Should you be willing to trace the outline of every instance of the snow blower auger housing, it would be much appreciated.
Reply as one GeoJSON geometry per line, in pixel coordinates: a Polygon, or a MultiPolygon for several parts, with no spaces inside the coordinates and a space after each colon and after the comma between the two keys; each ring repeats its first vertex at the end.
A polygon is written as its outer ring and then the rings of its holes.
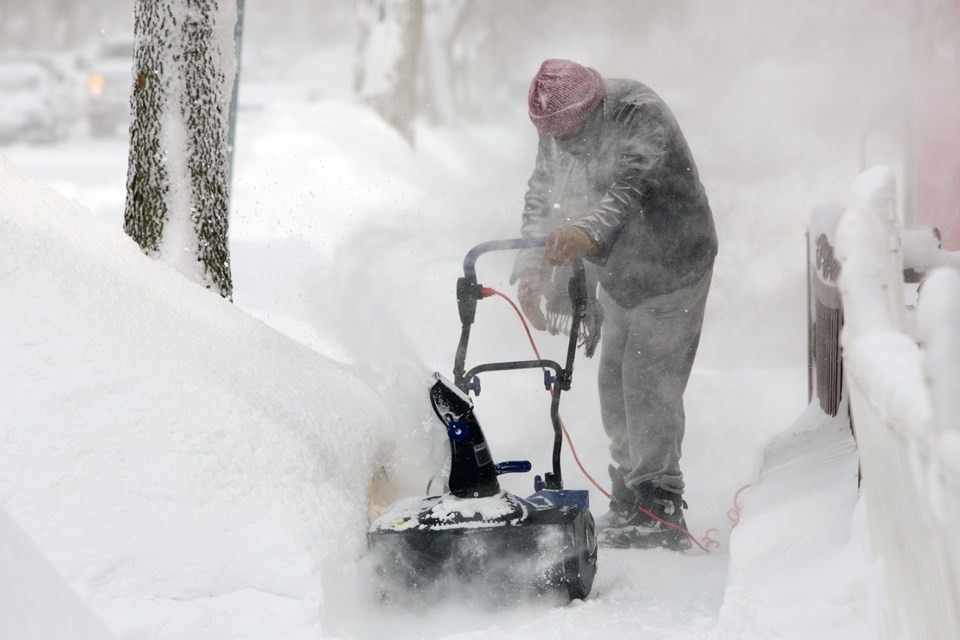
{"type": "Polygon", "coordinates": [[[582,261],[576,261],[569,287],[574,310],[565,365],[543,359],[482,364],[465,371],[465,361],[470,332],[484,288],[476,282],[475,263],[484,252],[544,247],[544,238],[525,238],[487,242],[474,247],[464,258],[464,276],[457,281],[457,297],[462,328],[451,382],[437,372],[428,393],[437,416],[446,428],[451,450],[448,490],[441,495],[399,500],[381,513],[368,530],[368,544],[376,559],[383,597],[404,600],[411,595],[436,596],[448,595],[502,605],[526,596],[568,599],[585,598],[590,592],[597,568],[597,543],[587,490],[564,490],[560,462],[563,431],[559,415],[560,393],[570,388],[580,323],[586,306],[586,283],[582,261]],[[529,368],[544,369],[544,384],[551,393],[551,416],[554,432],[552,470],[534,479],[534,493],[523,499],[501,489],[498,474],[530,471],[531,465],[526,460],[495,463],[468,393],[480,394],[478,373],[529,368]]]}

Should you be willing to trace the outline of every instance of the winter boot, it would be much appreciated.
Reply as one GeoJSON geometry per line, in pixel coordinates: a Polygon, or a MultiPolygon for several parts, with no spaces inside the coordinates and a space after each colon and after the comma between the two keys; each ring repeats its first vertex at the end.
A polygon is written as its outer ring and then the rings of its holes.
{"type": "Polygon", "coordinates": [[[635,507],[637,500],[637,493],[625,485],[625,479],[627,471],[609,464],[608,469],[611,480],[611,498],[608,511],[596,519],[596,530],[598,534],[607,529],[617,529],[628,525],[637,514],[635,507]]]}
{"type": "Polygon", "coordinates": [[[660,547],[676,550],[686,550],[692,546],[687,533],[685,519],[683,514],[686,504],[681,495],[666,490],[648,483],[642,483],[636,490],[637,501],[629,506],[630,516],[617,527],[608,527],[598,536],[599,542],[604,546],[619,548],[656,548],[660,547]]]}

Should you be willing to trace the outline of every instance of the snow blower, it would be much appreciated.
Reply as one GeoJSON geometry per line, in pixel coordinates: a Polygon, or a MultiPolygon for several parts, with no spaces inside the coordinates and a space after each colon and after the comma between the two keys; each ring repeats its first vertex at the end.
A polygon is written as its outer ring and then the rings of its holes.
{"type": "Polygon", "coordinates": [[[590,593],[597,567],[597,543],[587,490],[564,490],[560,462],[563,431],[558,411],[561,392],[570,388],[579,330],[586,304],[586,281],[582,261],[576,260],[568,289],[574,310],[565,365],[546,359],[487,363],[465,370],[466,352],[478,301],[492,292],[477,283],[475,263],[484,252],[544,247],[544,238],[522,238],[481,243],[469,251],[464,260],[464,276],[458,280],[456,293],[462,328],[451,381],[435,372],[428,393],[436,415],[446,428],[451,454],[447,490],[441,495],[403,499],[386,508],[368,529],[368,543],[377,564],[382,598],[403,601],[413,594],[478,599],[495,605],[513,602],[522,597],[569,599],[584,598],[590,593]],[[554,439],[551,471],[535,477],[533,494],[523,498],[500,489],[499,474],[531,471],[529,461],[507,461],[495,463],[468,393],[480,394],[479,373],[523,369],[543,369],[545,387],[550,393],[554,439]]]}

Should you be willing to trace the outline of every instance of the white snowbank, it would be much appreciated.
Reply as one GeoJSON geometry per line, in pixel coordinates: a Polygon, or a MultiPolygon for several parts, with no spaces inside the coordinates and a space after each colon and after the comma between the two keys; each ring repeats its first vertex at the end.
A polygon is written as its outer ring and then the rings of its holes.
{"type": "Polygon", "coordinates": [[[844,402],[836,418],[826,417],[815,403],[790,427],[770,441],[759,455],[753,487],[744,495],[740,522],[731,535],[729,580],[720,614],[720,628],[738,638],[815,638],[845,640],[876,638],[878,614],[872,610],[875,595],[866,579],[872,572],[867,550],[865,514],[858,492],[858,457],[844,402]]]}
{"type": "Polygon", "coordinates": [[[0,637],[19,640],[61,640],[68,637],[74,640],[109,640],[114,637],[70,588],[37,548],[4,510],[0,509],[0,574],[3,578],[0,582],[0,637]]]}
{"type": "Polygon", "coordinates": [[[0,336],[0,407],[0,503],[119,636],[146,638],[203,637],[209,639],[317,636],[325,580],[339,571],[338,564],[355,560],[363,549],[367,484],[380,452],[387,446],[389,414],[374,391],[334,364],[140,253],[138,247],[118,230],[101,225],[79,206],[17,175],[4,159],[0,164],[0,295],[7,311],[0,336]]]}

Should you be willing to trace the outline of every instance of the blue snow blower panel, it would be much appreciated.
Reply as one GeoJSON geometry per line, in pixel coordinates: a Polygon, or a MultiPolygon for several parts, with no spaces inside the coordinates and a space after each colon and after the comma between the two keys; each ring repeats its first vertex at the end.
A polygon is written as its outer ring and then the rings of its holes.
{"type": "Polygon", "coordinates": [[[525,499],[526,501],[537,506],[567,506],[574,507],[583,511],[589,511],[589,492],[586,490],[557,490],[541,489],[525,499]]]}

